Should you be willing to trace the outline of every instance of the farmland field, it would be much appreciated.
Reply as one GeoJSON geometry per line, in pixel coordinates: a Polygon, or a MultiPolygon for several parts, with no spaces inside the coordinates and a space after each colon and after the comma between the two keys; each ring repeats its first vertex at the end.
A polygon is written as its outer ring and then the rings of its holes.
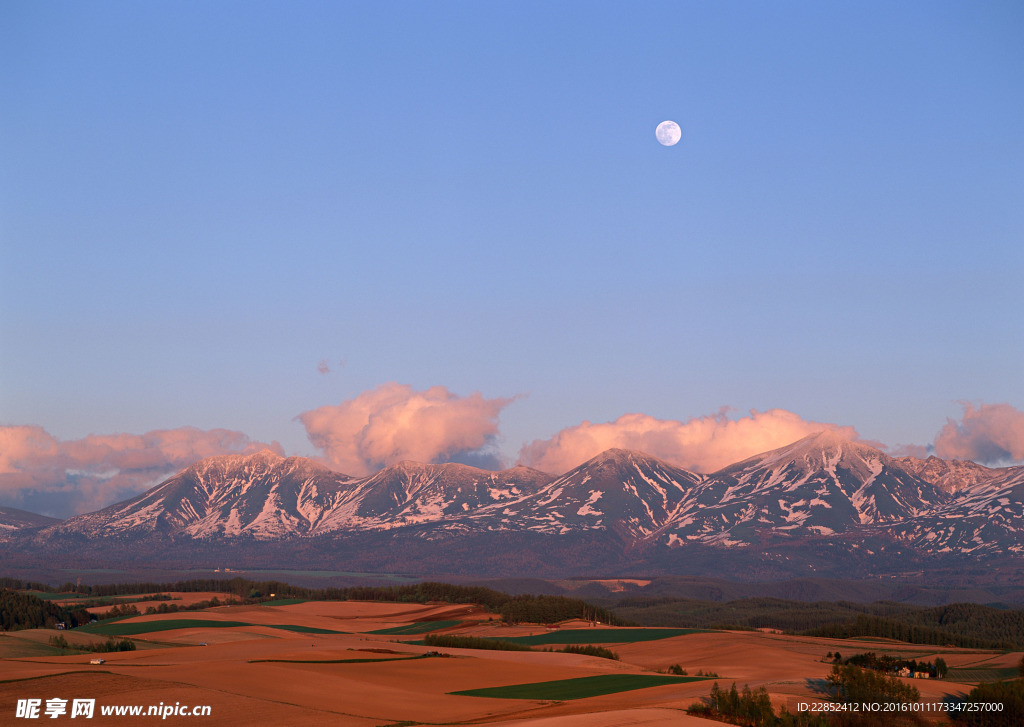
{"type": "Polygon", "coordinates": [[[442,621],[430,621],[418,622],[405,626],[375,630],[367,633],[379,635],[392,635],[419,634],[452,627],[458,625],[461,621],[449,620],[442,621]]]}
{"type": "MultiPolygon", "coordinates": [[[[14,713],[18,700],[88,697],[101,704],[190,704],[211,706],[209,725],[250,725],[253,713],[263,722],[279,725],[348,725],[364,727],[397,723],[514,723],[517,727],[542,726],[600,727],[631,724],[713,726],[718,724],[687,715],[686,708],[708,696],[713,684],[765,687],[776,708],[827,699],[821,687],[831,667],[826,652],[854,653],[876,649],[878,643],[742,631],[708,631],[689,629],[584,627],[582,622],[568,622],[554,631],[537,624],[508,625],[474,604],[296,600],[292,602],[217,606],[186,613],[133,616],[63,632],[37,628],[0,637],[0,722],[14,713]],[[457,636],[515,641],[538,647],[532,651],[487,650],[420,645],[404,638],[428,628],[457,636]],[[91,653],[59,653],[48,646],[48,639],[61,633],[73,644],[92,643],[109,635],[131,638],[138,650],[103,654],[103,665],[90,665],[91,653]],[[548,644],[614,644],[621,661],[543,650],[548,644]],[[688,676],[667,674],[677,664],[688,676]]],[[[913,680],[925,701],[938,701],[965,695],[975,679],[1010,673],[1021,653],[892,643],[891,649],[905,649],[926,660],[941,655],[950,666],[951,680],[913,680]]],[[[125,724],[97,714],[94,724],[125,724]]]]}
{"type": "Polygon", "coordinates": [[[456,695],[513,699],[550,700],[573,700],[669,684],[701,680],[701,677],[689,677],[635,674],[611,674],[586,677],[468,690],[451,693],[456,695]]]}
{"type": "Polygon", "coordinates": [[[952,681],[978,682],[987,681],[997,681],[1013,679],[1017,677],[1019,673],[1018,669],[1014,667],[1006,667],[1002,668],[968,668],[950,669],[946,677],[947,680],[952,681]]]}

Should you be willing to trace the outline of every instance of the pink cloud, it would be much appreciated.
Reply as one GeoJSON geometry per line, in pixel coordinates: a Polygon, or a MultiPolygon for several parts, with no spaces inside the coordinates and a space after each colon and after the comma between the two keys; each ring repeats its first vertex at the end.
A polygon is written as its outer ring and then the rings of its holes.
{"type": "Polygon", "coordinates": [[[931,453],[929,447],[924,445],[906,444],[902,444],[891,447],[884,448],[887,454],[894,457],[914,457],[920,459],[926,459],[931,453]]]}
{"type": "Polygon", "coordinates": [[[945,459],[966,459],[988,464],[997,464],[1013,461],[1024,461],[1024,413],[1007,403],[995,404],[981,404],[977,407],[961,401],[964,411],[960,423],[949,418],[936,437],[934,447],[936,455],[945,459]]]}
{"type": "Polygon", "coordinates": [[[330,466],[347,474],[361,475],[406,459],[422,462],[446,461],[462,453],[477,451],[487,446],[498,433],[498,414],[513,399],[505,398],[486,399],[478,392],[461,398],[441,385],[415,392],[411,386],[389,383],[336,405],[323,406],[297,416],[306,429],[310,441],[321,450],[330,466]]]}
{"type": "Polygon", "coordinates": [[[202,430],[190,427],[153,431],[139,435],[126,434],[92,435],[80,439],[59,441],[39,426],[0,426],[0,494],[6,502],[32,510],[62,515],[93,510],[140,492],[203,458],[225,454],[246,454],[268,448],[283,454],[279,443],[267,444],[253,441],[243,433],[224,429],[202,430]]]}
{"type": "Polygon", "coordinates": [[[37,426],[0,426],[0,476],[18,473],[32,466],[37,460],[49,458],[56,454],[59,448],[59,443],[42,428],[37,426]]]}
{"type": "Polygon", "coordinates": [[[773,409],[765,412],[751,411],[749,416],[735,420],[728,419],[724,410],[714,415],[691,419],[687,421],[661,420],[640,413],[623,415],[613,422],[595,424],[585,421],[579,425],[567,428],[546,440],[537,440],[523,447],[520,452],[521,463],[552,473],[563,473],[609,448],[622,448],[642,451],[671,463],[699,472],[711,472],[753,455],[786,445],[808,435],[825,430],[834,430],[850,438],[858,438],[854,428],[805,420],[796,414],[782,409],[773,409]]]}

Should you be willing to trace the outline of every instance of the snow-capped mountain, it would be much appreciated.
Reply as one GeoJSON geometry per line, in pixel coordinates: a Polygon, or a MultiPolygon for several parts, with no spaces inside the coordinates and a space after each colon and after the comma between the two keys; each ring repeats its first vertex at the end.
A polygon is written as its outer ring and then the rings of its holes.
{"type": "Polygon", "coordinates": [[[807,437],[787,446],[747,459],[709,475],[704,485],[680,510],[665,532],[671,542],[684,541],[719,542],[734,544],[751,541],[759,531],[828,535],[845,531],[861,525],[895,521],[914,516],[945,500],[945,494],[929,483],[900,468],[892,458],[869,446],[847,440],[830,431],[807,437]]]}
{"type": "Polygon", "coordinates": [[[994,555],[1009,554],[1024,555],[1024,466],[1000,469],[1001,475],[961,491],[960,496],[949,500],[945,505],[888,526],[885,530],[901,541],[938,553],[960,553],[994,555]]]}
{"type": "Polygon", "coordinates": [[[482,520],[486,529],[523,530],[552,534],[598,530],[611,531],[628,540],[643,539],[669,521],[687,495],[705,478],[641,453],[618,449],[610,449],[548,483],[532,496],[484,511],[472,519],[479,524],[482,520]]]}
{"type": "Polygon", "coordinates": [[[353,478],[330,471],[305,458],[283,458],[267,449],[252,455],[229,455],[205,459],[143,494],[99,511],[74,517],[50,529],[54,532],[80,534],[93,537],[154,533],[181,535],[197,538],[246,535],[264,539],[306,534],[342,499],[346,489],[356,482],[353,478]]]}
{"type": "Polygon", "coordinates": [[[970,461],[960,460],[943,460],[933,455],[925,459],[906,457],[893,458],[897,465],[946,492],[954,493],[994,479],[1003,475],[1006,468],[1000,469],[989,468],[970,461]]]}
{"type": "Polygon", "coordinates": [[[459,464],[426,465],[406,462],[386,468],[368,478],[360,479],[333,472],[304,457],[284,458],[266,449],[253,455],[231,455],[205,459],[142,495],[94,513],[76,516],[56,526],[52,531],[102,537],[150,532],[198,538],[245,536],[265,540],[300,535],[318,535],[341,531],[388,530],[405,526],[450,520],[486,506],[514,502],[535,493],[553,477],[523,466],[500,472],[491,472],[459,464]]]}
{"type": "Polygon", "coordinates": [[[362,479],[336,473],[306,458],[283,458],[271,452],[205,459],[136,498],[53,525],[15,530],[6,540],[69,550],[68,542],[88,545],[100,560],[108,549],[126,543],[173,543],[179,548],[275,548],[278,553],[344,552],[352,560],[368,552],[388,567],[400,567],[405,559],[446,564],[457,554],[473,563],[478,554],[551,566],[552,553],[593,563],[655,563],[668,571],[695,549],[797,560],[831,559],[849,547],[871,556],[884,550],[888,568],[900,558],[990,557],[1002,554],[1024,554],[1024,468],[987,469],[968,463],[892,458],[872,447],[825,432],[747,459],[708,475],[696,474],[638,452],[610,449],[559,477],[524,467],[493,472],[458,464],[399,463],[362,479]]]}
{"type": "Polygon", "coordinates": [[[426,464],[403,462],[386,468],[366,479],[354,484],[312,530],[319,534],[337,531],[358,530],[389,530],[414,525],[437,524],[444,527],[479,512],[516,503],[536,493],[552,479],[551,475],[526,467],[517,467],[496,473],[456,463],[426,464]]]}

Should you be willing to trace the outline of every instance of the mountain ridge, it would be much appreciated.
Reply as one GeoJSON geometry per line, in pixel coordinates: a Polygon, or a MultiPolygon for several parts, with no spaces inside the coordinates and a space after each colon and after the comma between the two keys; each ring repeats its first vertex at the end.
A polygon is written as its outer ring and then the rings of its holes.
{"type": "MultiPolygon", "coordinates": [[[[104,554],[109,542],[132,543],[142,550],[159,541],[187,550],[267,548],[308,553],[341,549],[358,559],[366,548],[389,548],[404,542],[410,558],[468,558],[500,548],[520,549],[524,562],[544,563],[545,550],[582,561],[674,570],[683,554],[698,549],[712,560],[735,556],[784,568],[812,567],[840,552],[856,553],[860,570],[890,570],[921,559],[979,558],[1024,555],[1024,467],[995,469],[892,457],[871,446],[825,431],[705,474],[696,473],[635,450],[609,449],[559,476],[520,466],[494,472],[456,463],[399,463],[362,478],[334,472],[312,460],[265,452],[203,459],[137,497],[57,523],[30,523],[0,531],[6,542],[32,543],[45,550],[73,540],[104,554]],[[948,485],[951,471],[958,479],[955,487],[948,485]]],[[[384,559],[398,567],[400,552],[384,559]]]]}

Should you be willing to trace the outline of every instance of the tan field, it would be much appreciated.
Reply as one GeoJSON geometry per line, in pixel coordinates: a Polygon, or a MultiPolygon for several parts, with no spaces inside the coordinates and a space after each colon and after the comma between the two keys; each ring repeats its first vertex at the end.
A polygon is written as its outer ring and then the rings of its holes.
{"type": "MultiPolygon", "coordinates": [[[[175,605],[179,607],[187,607],[199,602],[208,601],[216,598],[223,603],[235,598],[229,594],[213,592],[162,592],[158,594],[146,594],[117,597],[113,597],[113,603],[103,606],[96,606],[85,609],[89,612],[97,615],[105,613],[119,603],[123,603],[134,606],[140,613],[144,613],[148,607],[158,608],[162,605],[175,605]],[[161,599],[147,599],[147,596],[170,596],[171,600],[161,599]]],[[[59,604],[74,606],[76,601],[54,601],[59,604]]]]}
{"type": "MultiPolygon", "coordinates": [[[[767,688],[777,708],[825,699],[820,687],[831,666],[822,660],[826,652],[888,651],[927,661],[940,654],[954,668],[1014,666],[1022,655],[973,650],[916,646],[896,642],[827,640],[754,632],[697,633],[638,643],[606,644],[621,656],[621,661],[563,653],[435,648],[412,644],[422,635],[375,635],[367,632],[427,621],[460,621],[443,629],[456,634],[503,637],[550,632],[538,625],[502,626],[478,607],[446,604],[428,605],[327,601],[278,606],[225,606],[201,611],[130,618],[117,624],[150,624],[187,619],[244,622],[245,626],[177,628],[133,634],[138,651],[58,656],[38,653],[51,636],[63,633],[71,643],[94,642],[104,637],[39,629],[0,636],[0,715],[14,716],[18,699],[96,699],[95,724],[129,724],[132,718],[99,715],[101,705],[210,705],[210,717],[171,716],[161,721],[219,725],[267,724],[288,725],[385,725],[403,722],[588,727],[627,725],[720,725],[686,715],[684,709],[709,693],[712,683],[767,688]],[[553,701],[452,695],[454,691],[610,674],[654,674],[679,663],[691,676],[700,671],[717,673],[718,679],[676,683],[580,699],[553,701]],[[409,659],[433,651],[449,656],[409,659]],[[349,633],[314,633],[315,629],[349,633]],[[105,664],[88,663],[99,656],[105,664]]],[[[967,693],[972,685],[919,679],[912,681],[927,702],[967,693]]],[[[600,631],[581,621],[560,626],[600,631]]]]}

